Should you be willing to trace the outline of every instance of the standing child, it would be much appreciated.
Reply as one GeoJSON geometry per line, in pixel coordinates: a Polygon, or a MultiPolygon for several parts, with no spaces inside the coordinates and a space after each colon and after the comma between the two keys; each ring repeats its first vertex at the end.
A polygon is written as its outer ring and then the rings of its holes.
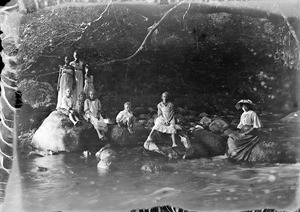
{"type": "Polygon", "coordinates": [[[58,97],[56,109],[60,108],[61,106],[61,102],[65,94],[67,88],[75,87],[75,74],[74,69],[73,67],[69,65],[70,61],[69,57],[66,56],[64,59],[65,64],[62,66],[60,66],[58,81],[57,87],[58,93],[58,97]]]}
{"type": "Polygon", "coordinates": [[[104,140],[106,138],[104,134],[107,130],[107,125],[104,121],[103,117],[101,115],[101,104],[99,99],[95,98],[95,93],[93,90],[89,92],[89,98],[85,100],[84,104],[84,108],[85,116],[86,117],[88,121],[92,123],[94,127],[97,132],[98,136],[100,140],[104,140]]]}
{"type": "Polygon", "coordinates": [[[76,115],[73,108],[73,99],[71,93],[71,89],[69,88],[67,88],[65,92],[65,96],[63,98],[61,102],[61,105],[59,109],[57,109],[66,115],[68,115],[70,120],[71,120],[74,125],[75,125],[79,122],[79,118],[76,115]]]}
{"type": "Polygon", "coordinates": [[[124,110],[119,112],[119,113],[116,118],[116,121],[120,127],[127,127],[127,128],[130,133],[134,133],[133,128],[132,130],[134,122],[134,118],[133,114],[131,110],[131,106],[130,102],[126,102],[125,104],[124,102],[124,110]]]}
{"type": "Polygon", "coordinates": [[[92,77],[90,69],[88,65],[86,65],[85,68],[85,79],[84,92],[86,95],[87,97],[89,93],[89,91],[94,90],[93,79],[93,75],[92,77]]]}
{"type": "Polygon", "coordinates": [[[80,56],[77,51],[74,51],[73,58],[74,56],[74,61],[70,62],[70,65],[74,67],[75,71],[75,73],[76,85],[73,94],[74,92],[74,100],[76,103],[77,99],[77,98],[83,90],[83,63],[80,59],[80,56]]]}

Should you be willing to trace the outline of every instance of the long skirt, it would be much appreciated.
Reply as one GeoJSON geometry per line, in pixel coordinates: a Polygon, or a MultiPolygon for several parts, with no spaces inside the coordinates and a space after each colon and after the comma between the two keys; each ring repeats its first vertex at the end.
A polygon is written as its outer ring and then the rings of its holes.
{"type": "Polygon", "coordinates": [[[90,121],[96,129],[105,131],[106,132],[108,130],[107,125],[104,121],[103,117],[100,114],[100,118],[98,119],[95,117],[91,115],[87,114],[86,113],[86,117],[90,119],[90,121]]]}
{"type": "Polygon", "coordinates": [[[83,72],[80,70],[75,70],[75,72],[76,86],[73,93],[74,102],[76,102],[78,97],[83,90],[83,72]]]}
{"type": "Polygon", "coordinates": [[[229,137],[228,141],[229,153],[229,158],[239,161],[249,161],[253,149],[260,141],[260,135],[258,130],[256,129],[254,129],[248,134],[242,137],[229,137]]]}
{"type": "Polygon", "coordinates": [[[163,116],[159,116],[155,121],[155,125],[154,125],[153,129],[163,133],[172,134],[176,134],[176,130],[175,121],[174,117],[170,122],[169,125],[167,125],[165,124],[165,120],[163,116]]]}

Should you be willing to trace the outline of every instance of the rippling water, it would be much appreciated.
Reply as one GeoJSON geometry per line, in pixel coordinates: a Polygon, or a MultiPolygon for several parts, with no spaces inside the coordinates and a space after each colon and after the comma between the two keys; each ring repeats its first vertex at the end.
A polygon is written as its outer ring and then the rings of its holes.
{"type": "Polygon", "coordinates": [[[25,210],[30,211],[126,211],[137,208],[148,208],[153,206],[170,204],[170,205],[192,210],[222,210],[259,209],[265,208],[288,209],[295,206],[296,193],[299,186],[299,172],[300,164],[234,164],[221,157],[216,157],[210,160],[205,159],[193,160],[170,160],[154,154],[148,153],[140,147],[132,149],[117,149],[120,156],[113,169],[109,172],[104,172],[97,169],[97,161],[95,157],[84,158],[82,154],[64,154],[33,158],[22,156],[20,162],[20,169],[22,181],[22,203],[25,210]],[[141,171],[141,166],[151,161],[161,165],[159,170],[154,173],[141,171]],[[37,169],[44,166],[45,170],[37,169]]]}

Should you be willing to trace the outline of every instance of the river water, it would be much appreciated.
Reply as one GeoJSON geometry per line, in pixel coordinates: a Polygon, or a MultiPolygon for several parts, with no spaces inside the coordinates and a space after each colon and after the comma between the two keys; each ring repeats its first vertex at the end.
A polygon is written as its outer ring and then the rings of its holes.
{"type": "MultiPolygon", "coordinates": [[[[224,211],[271,208],[282,209],[291,209],[297,206],[295,201],[299,196],[299,176],[300,164],[249,164],[245,163],[235,164],[222,157],[217,157],[210,159],[186,160],[168,159],[154,153],[149,153],[141,147],[129,148],[116,149],[119,156],[111,171],[105,172],[97,169],[97,159],[92,156],[87,158],[78,153],[73,153],[54,155],[43,157],[32,157],[20,156],[20,166],[22,207],[26,211],[128,211],[139,208],[148,208],[156,206],[169,205],[191,210],[200,211],[220,210],[224,211]],[[141,170],[142,165],[149,163],[150,161],[160,165],[157,171],[152,173],[141,170]]],[[[274,133],[275,138],[283,141],[289,139],[295,144],[300,143],[299,134],[290,132],[293,127],[286,131],[274,133]]],[[[283,125],[275,126],[279,130],[283,125]]],[[[14,206],[13,202],[9,205],[14,206]]]]}

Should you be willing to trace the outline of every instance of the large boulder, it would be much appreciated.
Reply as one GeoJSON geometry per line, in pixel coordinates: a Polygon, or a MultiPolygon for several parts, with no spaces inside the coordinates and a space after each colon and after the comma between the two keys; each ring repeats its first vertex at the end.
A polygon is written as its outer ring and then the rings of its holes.
{"type": "Polygon", "coordinates": [[[39,149],[44,151],[49,150],[57,152],[62,151],[67,151],[71,152],[78,151],[88,150],[92,152],[96,152],[103,144],[99,140],[96,132],[94,128],[91,124],[84,121],[80,124],[74,126],[67,116],[57,111],[53,111],[43,122],[33,136],[31,143],[35,148],[39,149]]]}
{"type": "Polygon", "coordinates": [[[144,127],[141,123],[137,122],[133,125],[133,127],[134,133],[129,133],[128,129],[117,125],[113,125],[111,130],[110,133],[110,139],[113,143],[121,145],[128,145],[133,144],[135,145],[141,141],[145,140],[147,137],[149,133],[149,130],[144,127]]]}
{"type": "Polygon", "coordinates": [[[291,113],[280,120],[283,122],[290,123],[300,123],[300,110],[297,111],[292,113],[291,113]]]}
{"type": "Polygon", "coordinates": [[[203,129],[197,129],[191,133],[192,138],[189,140],[191,140],[191,144],[195,150],[194,151],[196,155],[195,156],[199,155],[198,157],[204,154],[209,157],[212,157],[220,155],[224,155],[226,151],[226,144],[227,146],[226,140],[222,137],[218,135],[203,129]]]}
{"type": "Polygon", "coordinates": [[[215,133],[223,133],[224,131],[228,126],[228,125],[223,119],[219,118],[218,118],[214,120],[209,124],[209,130],[215,133]]]}

